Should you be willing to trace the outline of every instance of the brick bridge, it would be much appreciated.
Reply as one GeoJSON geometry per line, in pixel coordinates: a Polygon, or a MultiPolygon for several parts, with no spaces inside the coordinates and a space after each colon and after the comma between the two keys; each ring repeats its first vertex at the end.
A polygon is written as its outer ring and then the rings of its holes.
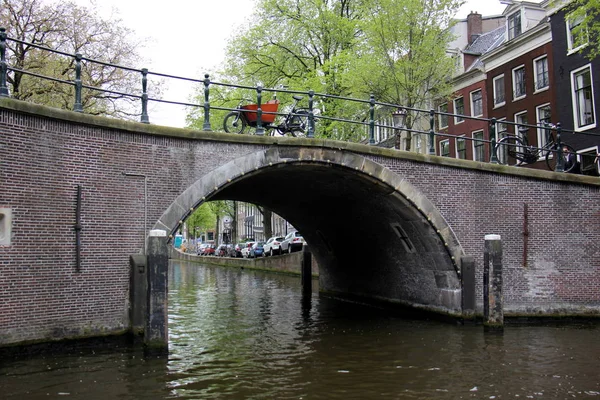
{"type": "Polygon", "coordinates": [[[462,314],[461,272],[466,259],[473,257],[475,272],[476,313],[481,313],[484,235],[499,234],[503,239],[504,299],[505,315],[600,315],[600,180],[596,178],[510,167],[424,155],[328,140],[247,136],[171,128],[115,120],[33,105],[0,97],[0,301],[0,345],[119,333],[129,330],[130,255],[144,251],[146,233],[153,228],[173,233],[191,210],[204,201],[218,199],[238,200],[264,205],[288,220],[303,233],[320,267],[320,288],[325,291],[388,301],[453,315],[462,314]]]}

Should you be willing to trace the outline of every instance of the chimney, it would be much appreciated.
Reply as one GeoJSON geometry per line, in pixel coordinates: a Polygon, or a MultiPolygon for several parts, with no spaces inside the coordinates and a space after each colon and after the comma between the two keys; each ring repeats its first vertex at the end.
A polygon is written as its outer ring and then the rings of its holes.
{"type": "Polygon", "coordinates": [[[469,45],[473,43],[482,33],[482,15],[476,12],[471,11],[471,12],[467,17],[467,33],[468,41],[469,45]]]}

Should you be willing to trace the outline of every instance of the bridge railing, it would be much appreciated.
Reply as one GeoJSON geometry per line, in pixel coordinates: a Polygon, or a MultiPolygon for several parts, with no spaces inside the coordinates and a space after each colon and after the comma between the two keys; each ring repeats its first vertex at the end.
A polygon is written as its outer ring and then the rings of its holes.
{"type": "MultiPolygon", "coordinates": [[[[517,133],[519,128],[542,129],[540,125],[466,115],[405,106],[377,101],[373,94],[367,99],[352,98],[308,91],[297,91],[284,88],[264,88],[260,86],[249,86],[213,81],[207,73],[202,79],[184,77],[151,71],[146,68],[138,69],[109,63],[86,57],[81,54],[72,54],[12,38],[7,35],[5,28],[0,28],[0,96],[9,96],[8,79],[10,73],[26,75],[74,87],[73,111],[85,112],[82,102],[82,90],[96,91],[115,96],[131,99],[140,103],[138,115],[141,123],[150,123],[148,108],[149,102],[162,103],[182,106],[202,111],[202,129],[206,131],[214,130],[211,120],[216,111],[227,112],[241,110],[237,107],[229,107],[223,104],[216,104],[211,97],[212,90],[223,93],[229,90],[251,92],[257,106],[257,135],[265,134],[263,119],[268,112],[262,110],[264,93],[271,93],[273,98],[282,93],[290,95],[299,94],[307,97],[308,123],[306,137],[313,138],[317,133],[315,122],[352,126],[352,135],[340,136],[343,140],[381,146],[393,142],[394,147],[399,148],[400,135],[416,135],[417,139],[427,138],[427,147],[425,153],[433,155],[445,155],[443,146],[436,150],[436,145],[455,140],[456,157],[461,158],[458,143],[472,142],[480,152],[479,156],[492,163],[497,163],[496,141],[505,135],[510,133],[507,127],[513,126],[512,131],[517,133]],[[72,75],[56,77],[21,68],[7,63],[7,40],[68,58],[73,62],[74,68],[65,70],[72,75]],[[129,93],[85,84],[82,80],[82,62],[96,64],[129,73],[137,74],[140,80],[139,92],[129,93]],[[203,88],[203,100],[202,104],[168,100],[150,96],[148,89],[149,76],[193,83],[203,88]],[[480,138],[474,138],[448,133],[436,123],[440,116],[480,122],[487,134],[480,138]],[[351,118],[327,113],[322,106],[335,101],[347,104],[349,108],[357,110],[351,118]],[[409,113],[414,123],[406,124],[405,118],[409,113]]],[[[583,133],[561,129],[560,124],[542,127],[554,132],[558,146],[558,158],[562,160],[561,134],[567,132],[578,134],[583,133]]],[[[532,149],[544,150],[534,146],[528,146],[532,149]]],[[[598,136],[600,133],[584,133],[598,136]]],[[[280,115],[285,113],[274,113],[280,115]]]]}

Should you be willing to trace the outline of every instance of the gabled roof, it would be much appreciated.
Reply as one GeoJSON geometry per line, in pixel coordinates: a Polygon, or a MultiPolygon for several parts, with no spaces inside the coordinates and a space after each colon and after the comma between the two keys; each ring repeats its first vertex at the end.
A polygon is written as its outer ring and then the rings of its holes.
{"type": "MultiPolygon", "coordinates": [[[[483,34],[482,34],[470,45],[462,53],[478,56],[485,54],[493,50],[502,44],[505,40],[505,26],[501,26],[491,31],[483,34]]],[[[476,69],[484,69],[484,64],[479,57],[464,71],[467,72],[476,69]]]]}

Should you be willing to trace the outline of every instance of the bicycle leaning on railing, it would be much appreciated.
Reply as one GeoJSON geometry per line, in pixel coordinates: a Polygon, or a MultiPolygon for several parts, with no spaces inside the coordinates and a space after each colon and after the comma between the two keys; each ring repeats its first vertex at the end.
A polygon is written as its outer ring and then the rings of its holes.
{"type": "MultiPolygon", "coordinates": [[[[303,136],[307,128],[309,112],[307,109],[297,108],[298,103],[304,97],[297,95],[292,96],[295,101],[286,115],[283,122],[279,124],[275,124],[279,102],[278,100],[271,100],[261,106],[262,113],[261,118],[262,127],[273,136],[275,132],[281,135],[289,134],[294,137],[298,137],[303,136]]],[[[225,132],[241,134],[245,132],[247,127],[257,128],[258,122],[257,104],[245,104],[243,99],[237,109],[227,114],[224,119],[223,126],[225,132]]]]}
{"type": "Polygon", "coordinates": [[[576,152],[574,148],[566,143],[557,141],[552,130],[557,127],[553,125],[549,125],[543,129],[547,134],[547,141],[542,147],[530,146],[527,137],[527,132],[530,127],[522,126],[518,127],[519,135],[509,135],[504,137],[498,141],[495,147],[495,151],[499,163],[504,164],[509,164],[512,159],[518,161],[516,165],[525,164],[531,164],[537,162],[543,157],[549,170],[554,171],[560,156],[563,160],[563,168],[564,172],[568,172],[574,169],[576,165],[576,152]]]}

